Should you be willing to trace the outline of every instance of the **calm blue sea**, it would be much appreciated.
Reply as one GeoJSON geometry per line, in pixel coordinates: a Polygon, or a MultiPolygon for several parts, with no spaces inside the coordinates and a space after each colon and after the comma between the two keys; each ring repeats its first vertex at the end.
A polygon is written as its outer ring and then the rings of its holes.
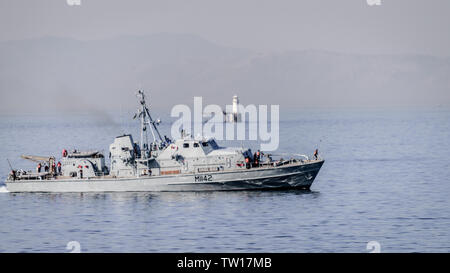
{"type": "MultiPolygon", "coordinates": [[[[261,191],[186,193],[139,193],[57,194],[7,193],[4,186],[0,187],[0,252],[68,252],[66,246],[69,241],[79,241],[82,252],[368,252],[366,246],[369,241],[378,241],[382,252],[450,252],[450,110],[434,109],[293,111],[283,112],[280,127],[280,151],[312,154],[316,146],[326,161],[310,191],[261,191]]],[[[107,154],[109,145],[115,136],[130,130],[137,137],[136,123],[130,122],[125,125],[124,117],[73,115],[60,116],[56,115],[30,116],[0,116],[0,174],[2,184],[9,171],[7,157],[15,168],[34,169],[34,164],[20,159],[21,154],[44,155],[60,155],[61,149],[102,149],[107,154]]],[[[169,127],[163,124],[161,130],[167,135],[169,127]]]]}

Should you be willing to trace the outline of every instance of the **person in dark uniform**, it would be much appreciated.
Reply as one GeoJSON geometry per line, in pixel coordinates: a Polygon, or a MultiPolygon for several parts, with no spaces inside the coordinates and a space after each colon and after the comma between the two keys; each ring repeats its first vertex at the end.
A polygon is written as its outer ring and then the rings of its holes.
{"type": "Polygon", "coordinates": [[[318,158],[318,149],[315,149],[314,156],[317,161],[318,158]]]}
{"type": "Polygon", "coordinates": [[[61,162],[58,162],[57,165],[57,170],[58,174],[61,174],[61,162]]]}
{"type": "Polygon", "coordinates": [[[245,157],[245,162],[247,170],[248,168],[249,170],[251,166],[249,157],[245,157]]]}
{"type": "Polygon", "coordinates": [[[17,177],[16,175],[16,171],[14,170],[11,171],[12,180],[15,181],[17,177]]]}
{"type": "Polygon", "coordinates": [[[253,154],[253,167],[258,167],[260,162],[260,154],[259,150],[253,154]]]}

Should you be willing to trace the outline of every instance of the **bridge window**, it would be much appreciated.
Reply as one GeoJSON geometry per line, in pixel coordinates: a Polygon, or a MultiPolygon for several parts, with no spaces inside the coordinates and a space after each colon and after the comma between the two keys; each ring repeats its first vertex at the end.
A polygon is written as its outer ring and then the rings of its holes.
{"type": "Polygon", "coordinates": [[[214,141],[216,140],[210,140],[210,143],[213,148],[214,149],[218,149],[219,148],[216,142],[214,141]]]}
{"type": "Polygon", "coordinates": [[[208,142],[202,142],[202,146],[207,147],[208,146],[208,142]]]}
{"type": "Polygon", "coordinates": [[[198,143],[194,143],[193,145],[195,148],[200,146],[199,145],[198,143]]]}
{"type": "Polygon", "coordinates": [[[189,143],[184,143],[183,146],[183,148],[189,148],[189,143]]]}

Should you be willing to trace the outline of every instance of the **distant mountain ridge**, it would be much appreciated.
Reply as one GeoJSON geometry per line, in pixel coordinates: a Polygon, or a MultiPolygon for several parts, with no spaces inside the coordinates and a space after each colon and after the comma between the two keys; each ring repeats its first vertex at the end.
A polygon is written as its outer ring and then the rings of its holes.
{"type": "Polygon", "coordinates": [[[260,53],[256,51],[220,46],[194,35],[182,34],[156,34],[142,37],[126,36],[102,40],[81,41],[67,38],[48,37],[24,40],[0,42],[0,104],[2,112],[12,112],[24,109],[30,112],[39,112],[49,110],[68,110],[81,111],[85,108],[108,109],[133,107],[135,103],[134,93],[137,88],[141,87],[150,93],[152,104],[158,108],[167,108],[179,103],[192,104],[192,96],[204,96],[204,103],[230,104],[232,95],[238,94],[243,104],[279,104],[283,107],[385,106],[408,105],[432,106],[437,105],[450,105],[450,58],[416,55],[356,55],[310,50],[260,53]]]}

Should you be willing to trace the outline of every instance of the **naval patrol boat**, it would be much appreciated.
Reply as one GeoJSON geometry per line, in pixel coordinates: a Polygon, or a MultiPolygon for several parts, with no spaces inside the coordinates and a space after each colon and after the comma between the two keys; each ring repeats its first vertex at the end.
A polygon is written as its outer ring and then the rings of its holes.
{"type": "Polygon", "coordinates": [[[55,157],[25,156],[21,157],[37,162],[39,167],[37,171],[12,170],[5,182],[8,192],[130,192],[153,191],[203,191],[269,189],[292,188],[309,189],[324,162],[321,158],[315,155],[314,159],[299,155],[284,159],[259,151],[252,153],[251,149],[224,147],[219,146],[214,138],[195,138],[183,132],[180,139],[172,140],[166,137],[162,137],[157,127],[160,121],[152,119],[143,91],[138,91],[140,106],[135,117],[140,119],[140,142],[134,142],[132,135],[128,134],[117,136],[109,148],[110,167],[106,165],[104,155],[98,151],[64,151],[57,165],[55,157]],[[149,128],[154,140],[149,143],[147,136],[149,128]],[[41,165],[46,165],[45,170],[41,171],[41,165]]]}

